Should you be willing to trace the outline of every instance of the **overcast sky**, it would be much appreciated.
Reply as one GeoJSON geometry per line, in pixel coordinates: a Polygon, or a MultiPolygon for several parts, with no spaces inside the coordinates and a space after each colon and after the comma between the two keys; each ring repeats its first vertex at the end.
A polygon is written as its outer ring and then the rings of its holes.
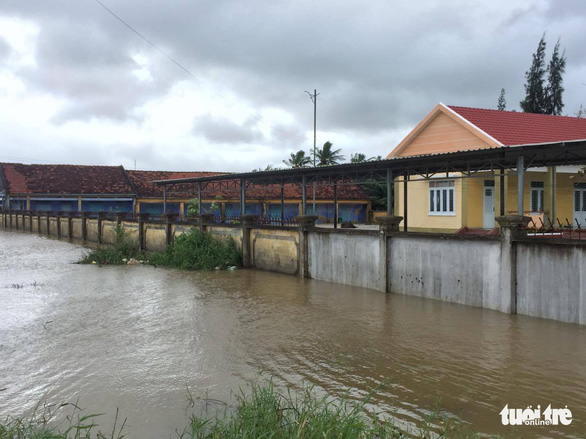
{"type": "Polygon", "coordinates": [[[359,151],[369,156],[385,155],[438,103],[495,109],[501,87],[506,89],[507,109],[517,109],[524,93],[524,76],[542,34],[547,31],[548,59],[559,36],[567,57],[564,113],[573,116],[583,102],[586,107],[586,0],[463,0],[402,2],[389,0],[372,1],[268,0],[100,0],[164,53],[160,53],[117,20],[94,0],[0,0],[0,161],[116,165],[139,169],[241,171],[278,164],[292,152],[313,147],[313,105],[305,91],[317,90],[317,144],[331,141],[347,156],[359,151]],[[167,58],[166,54],[190,72],[191,76],[167,58]]]}

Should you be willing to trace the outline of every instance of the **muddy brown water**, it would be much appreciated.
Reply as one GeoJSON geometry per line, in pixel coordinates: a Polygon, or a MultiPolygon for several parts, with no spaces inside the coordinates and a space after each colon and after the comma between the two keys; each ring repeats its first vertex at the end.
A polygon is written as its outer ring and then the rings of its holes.
{"type": "Polygon", "coordinates": [[[388,385],[376,391],[370,409],[383,414],[393,413],[402,423],[419,423],[436,405],[439,397],[445,414],[457,414],[482,433],[505,433],[530,437],[583,437],[586,429],[586,327],[409,297],[253,270],[226,272],[190,272],[149,267],[103,267],[75,264],[84,250],[80,246],[20,233],[0,231],[0,390],[0,417],[28,414],[40,401],[77,402],[88,413],[108,413],[99,421],[107,429],[117,408],[127,420],[127,438],[171,437],[186,425],[190,412],[186,388],[195,396],[231,400],[231,390],[237,390],[262,372],[264,377],[273,376],[277,385],[310,383],[319,391],[335,396],[347,392],[359,399],[384,381],[388,385]],[[499,413],[506,403],[512,408],[569,406],[574,418],[570,426],[519,427],[515,430],[501,425],[499,413]]]}

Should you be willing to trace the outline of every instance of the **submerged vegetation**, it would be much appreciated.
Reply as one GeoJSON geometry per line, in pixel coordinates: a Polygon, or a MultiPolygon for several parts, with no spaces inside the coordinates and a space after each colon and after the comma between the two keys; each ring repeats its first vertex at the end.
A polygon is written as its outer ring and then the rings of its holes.
{"type": "Polygon", "coordinates": [[[117,265],[124,264],[131,259],[142,259],[145,255],[139,251],[139,246],[137,240],[120,226],[115,228],[116,238],[116,243],[112,246],[100,246],[97,248],[84,255],[80,262],[87,264],[93,263],[100,264],[106,264],[117,265]]]}
{"type": "Polygon", "coordinates": [[[167,246],[163,253],[150,253],[140,252],[138,244],[135,238],[121,227],[116,227],[116,243],[112,246],[100,246],[86,254],[80,262],[87,264],[101,264],[120,265],[134,262],[173,267],[190,270],[203,270],[224,269],[242,265],[242,255],[232,238],[225,241],[215,239],[208,233],[193,229],[176,237],[173,243],[167,246]]]}
{"type": "Polygon", "coordinates": [[[211,270],[216,268],[223,269],[230,267],[242,265],[242,258],[241,253],[236,246],[235,241],[231,238],[225,241],[221,241],[214,238],[208,233],[202,232],[196,229],[192,230],[176,237],[173,243],[167,246],[165,252],[151,254],[148,259],[151,264],[157,265],[168,266],[190,270],[211,270]]]}
{"type": "MultiPolygon", "coordinates": [[[[210,417],[205,414],[192,416],[189,424],[179,436],[182,439],[232,439],[243,438],[256,439],[260,438],[283,439],[296,438],[300,439],[327,438],[354,439],[379,438],[406,438],[410,437],[422,439],[439,438],[479,438],[477,434],[461,421],[438,417],[438,410],[432,414],[423,427],[414,432],[405,433],[395,426],[391,419],[384,420],[366,414],[366,406],[370,400],[369,396],[358,402],[351,402],[345,398],[335,400],[327,396],[317,397],[310,387],[297,392],[289,388],[283,393],[278,392],[270,381],[264,384],[252,384],[246,392],[242,391],[237,395],[237,404],[234,408],[227,405],[215,415],[210,417]],[[439,425],[432,431],[432,425],[439,425]]],[[[100,415],[82,415],[77,405],[73,405],[74,413],[59,421],[54,412],[47,416],[33,416],[29,419],[19,418],[8,418],[0,422],[0,439],[121,439],[126,435],[125,422],[118,423],[118,412],[111,432],[107,434],[98,431],[96,420],[100,415]]],[[[195,400],[191,397],[190,404],[195,405],[195,400]]],[[[69,404],[62,404],[59,409],[69,404]]]]}

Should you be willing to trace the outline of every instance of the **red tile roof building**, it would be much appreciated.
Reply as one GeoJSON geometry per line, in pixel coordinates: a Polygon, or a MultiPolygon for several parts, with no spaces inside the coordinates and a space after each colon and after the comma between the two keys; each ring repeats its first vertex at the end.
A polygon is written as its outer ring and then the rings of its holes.
{"type": "Polygon", "coordinates": [[[504,111],[454,106],[447,107],[504,145],[508,146],[541,143],[548,143],[575,140],[586,140],[586,118],[567,117],[509,111],[504,111]]]}

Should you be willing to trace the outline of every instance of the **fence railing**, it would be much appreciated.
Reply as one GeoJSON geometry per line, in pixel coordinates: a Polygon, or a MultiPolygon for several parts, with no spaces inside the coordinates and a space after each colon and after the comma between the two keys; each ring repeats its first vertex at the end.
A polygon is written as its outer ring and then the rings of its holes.
{"type": "Polygon", "coordinates": [[[528,237],[544,238],[559,239],[576,240],[586,239],[586,224],[581,224],[576,218],[572,223],[567,217],[563,220],[556,218],[555,223],[548,219],[545,223],[541,218],[538,218],[537,223],[533,218],[526,228],[528,237]]]}
{"type": "MultiPolygon", "coordinates": [[[[67,218],[67,217],[76,218],[99,219],[111,221],[147,221],[153,223],[165,223],[169,222],[197,224],[201,222],[208,224],[211,223],[237,225],[242,223],[242,219],[241,215],[212,215],[192,216],[176,214],[150,214],[125,212],[67,212],[45,211],[27,211],[5,210],[0,213],[16,215],[24,215],[33,217],[42,216],[47,216],[67,218]]],[[[247,218],[250,224],[268,226],[275,226],[296,227],[298,224],[293,217],[288,217],[272,216],[257,216],[252,219],[248,215],[247,218]]]]}

